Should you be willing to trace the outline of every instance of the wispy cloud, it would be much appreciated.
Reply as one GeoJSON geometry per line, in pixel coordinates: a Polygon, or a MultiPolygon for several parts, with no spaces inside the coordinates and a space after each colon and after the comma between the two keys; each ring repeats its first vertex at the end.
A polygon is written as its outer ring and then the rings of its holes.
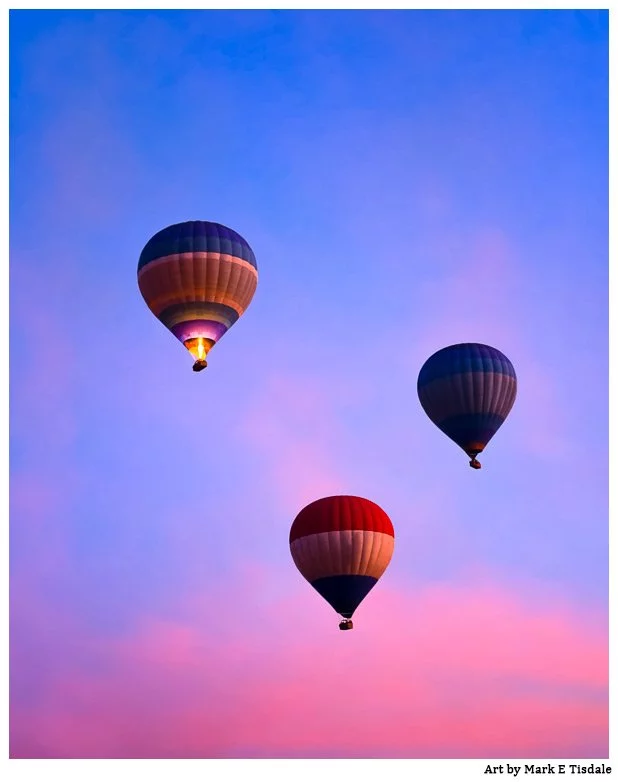
{"type": "Polygon", "coordinates": [[[295,514],[307,503],[321,496],[345,493],[345,470],[337,460],[339,444],[337,435],[342,431],[337,416],[337,394],[330,393],[323,381],[311,375],[302,376],[277,373],[270,376],[258,391],[251,403],[241,428],[245,438],[258,453],[263,461],[264,471],[272,491],[276,492],[279,505],[289,513],[295,514]]]}
{"type": "Polygon", "coordinates": [[[76,635],[63,647],[73,659],[70,670],[65,663],[43,691],[35,707],[12,707],[12,752],[13,756],[228,757],[256,756],[267,757],[482,757],[605,756],[607,752],[607,636],[604,621],[548,593],[531,596],[490,579],[437,584],[416,590],[395,588],[386,577],[358,613],[355,632],[343,636],[337,629],[335,617],[308,585],[290,575],[245,572],[227,583],[224,602],[213,602],[214,596],[194,596],[186,606],[184,620],[145,618],[129,637],[110,639],[76,635]],[[273,586],[289,581],[289,596],[268,597],[273,586]]]}

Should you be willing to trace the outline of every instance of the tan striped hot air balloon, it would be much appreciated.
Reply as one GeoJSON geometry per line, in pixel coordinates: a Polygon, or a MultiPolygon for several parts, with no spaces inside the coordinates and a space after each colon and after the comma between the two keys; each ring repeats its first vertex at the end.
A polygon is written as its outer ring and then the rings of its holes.
{"type": "Polygon", "coordinates": [[[138,286],[152,313],[184,344],[194,358],[193,370],[198,372],[207,366],[206,356],[214,345],[248,308],[256,289],[258,276],[255,256],[248,243],[238,233],[218,223],[202,221],[191,221],[172,225],[160,231],[149,240],[141,253],[138,265],[138,286]]]}

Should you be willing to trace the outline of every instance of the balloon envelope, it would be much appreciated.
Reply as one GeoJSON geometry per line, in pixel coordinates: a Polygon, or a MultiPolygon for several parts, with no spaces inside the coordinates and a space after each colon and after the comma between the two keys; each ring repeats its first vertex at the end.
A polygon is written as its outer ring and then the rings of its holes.
{"type": "Polygon", "coordinates": [[[305,578],[334,609],[339,614],[349,619],[386,569],[391,559],[394,548],[394,529],[389,517],[377,504],[363,498],[352,496],[334,496],[316,500],[300,511],[292,525],[290,533],[290,546],[292,557],[298,569],[305,578]]]}
{"type": "Polygon", "coordinates": [[[517,380],[513,365],[505,355],[495,348],[477,343],[462,343],[441,349],[431,356],[420,370],[417,387],[419,399],[423,408],[431,420],[475,461],[474,457],[482,451],[503,423],[514,403],[517,389],[517,380]]]}
{"type": "Polygon", "coordinates": [[[206,367],[206,356],[211,348],[240,317],[251,302],[257,285],[257,266],[254,254],[247,242],[238,233],[218,223],[202,221],[190,221],[172,225],[155,234],[144,247],[138,263],[138,286],[150,310],[185,346],[196,360],[195,369],[206,367]]]}

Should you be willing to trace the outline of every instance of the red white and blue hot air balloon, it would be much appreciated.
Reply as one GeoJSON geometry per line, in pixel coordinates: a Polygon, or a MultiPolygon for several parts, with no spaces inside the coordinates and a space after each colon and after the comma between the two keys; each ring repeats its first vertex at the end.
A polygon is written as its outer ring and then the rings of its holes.
{"type": "Polygon", "coordinates": [[[352,629],[353,625],[351,619],[355,611],[385,571],[391,559],[394,548],[394,529],[388,515],[374,502],[356,496],[333,496],[316,500],[300,511],[292,525],[289,538],[292,558],[299,571],[314,588],[344,619],[339,626],[342,630],[352,629]]]}
{"type": "Polygon", "coordinates": [[[147,305],[153,313],[189,351],[195,360],[193,370],[200,371],[207,366],[206,357],[212,347],[240,317],[250,304],[256,289],[258,276],[255,255],[245,239],[233,230],[217,223],[202,221],[191,221],[172,225],[160,231],[149,240],[142,251],[138,265],[138,285],[147,305]]]}
{"type": "Polygon", "coordinates": [[[476,458],[503,424],[515,401],[517,389],[517,379],[513,365],[505,355],[495,348],[479,343],[462,343],[443,348],[431,356],[420,370],[417,387],[420,403],[430,419],[470,457],[470,466],[478,470],[482,466],[476,458]]]}

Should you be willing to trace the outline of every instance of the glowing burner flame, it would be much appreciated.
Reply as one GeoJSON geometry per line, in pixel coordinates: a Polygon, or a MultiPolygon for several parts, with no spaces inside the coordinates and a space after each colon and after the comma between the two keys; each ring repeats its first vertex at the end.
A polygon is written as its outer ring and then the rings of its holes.
{"type": "Polygon", "coordinates": [[[205,351],[203,343],[202,338],[199,338],[198,344],[197,347],[197,354],[198,360],[203,360],[205,357],[205,351]]]}

